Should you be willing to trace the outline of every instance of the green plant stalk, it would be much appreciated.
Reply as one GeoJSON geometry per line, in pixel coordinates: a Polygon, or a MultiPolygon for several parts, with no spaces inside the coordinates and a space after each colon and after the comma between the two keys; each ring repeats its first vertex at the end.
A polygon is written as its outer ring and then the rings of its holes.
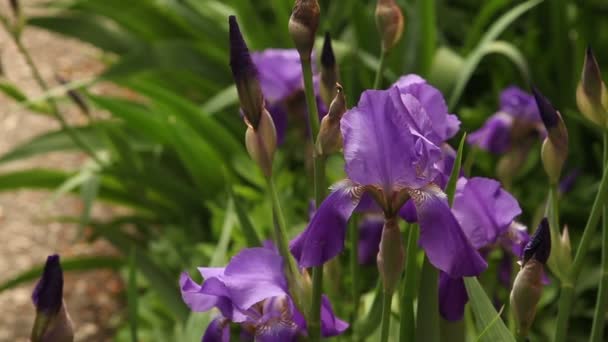
{"type": "Polygon", "coordinates": [[[436,13],[435,0],[426,0],[424,1],[419,1],[418,3],[421,19],[420,56],[419,54],[420,67],[419,71],[422,76],[428,76],[431,70],[433,59],[435,54],[437,37],[436,24],[436,13]]]}
{"type": "Polygon", "coordinates": [[[305,89],[305,94],[306,100],[309,125],[311,130],[311,134],[310,138],[314,148],[314,143],[319,131],[319,117],[317,105],[314,91],[313,80],[313,76],[311,63],[311,59],[310,58],[306,59],[301,59],[305,89]]]}
{"type": "Polygon", "coordinates": [[[388,342],[389,340],[390,325],[391,315],[391,307],[393,292],[384,290],[383,293],[382,319],[381,326],[381,337],[380,342],[388,342]]]}
{"type": "Polygon", "coordinates": [[[355,331],[354,325],[357,319],[358,314],[360,297],[359,294],[359,272],[358,251],[359,229],[357,222],[357,220],[353,217],[350,218],[349,225],[350,230],[349,235],[349,240],[351,247],[350,259],[351,283],[351,289],[353,304],[353,312],[351,318],[351,327],[352,331],[355,331]]]}
{"type": "Polygon", "coordinates": [[[562,342],[566,341],[568,328],[568,321],[574,299],[574,285],[577,281],[582,269],[583,263],[593,238],[606,201],[608,198],[608,170],[607,165],[604,165],[603,176],[597,193],[574,259],[573,264],[568,273],[567,278],[561,282],[561,290],[558,308],[558,314],[554,338],[554,342],[562,342]]]}
{"type": "Polygon", "coordinates": [[[381,52],[380,59],[374,82],[373,89],[378,89],[381,87],[386,61],[387,51],[383,48],[381,52]]]}
{"type": "MultiPolygon", "coordinates": [[[[85,142],[77,134],[61,114],[55,100],[51,96],[46,100],[51,108],[51,113],[59,123],[61,127],[75,143],[78,146],[86,153],[90,155],[99,165],[104,165],[102,161],[97,156],[94,150],[85,142]]],[[[2,20],[2,23],[6,31],[13,40],[19,51],[22,55],[26,63],[32,72],[34,78],[42,90],[46,92],[49,90],[48,84],[44,80],[31,55],[22,43],[20,38],[19,31],[11,30],[7,20],[2,20]]]]}
{"type": "Polygon", "coordinates": [[[439,313],[438,298],[438,271],[433,267],[426,256],[422,267],[417,310],[417,323],[414,341],[436,342],[440,341],[439,313]]]}
{"type": "Polygon", "coordinates": [[[416,292],[416,276],[418,273],[418,267],[416,258],[418,250],[417,243],[419,231],[415,225],[412,224],[407,226],[408,236],[406,250],[406,261],[405,276],[404,276],[400,309],[400,334],[399,341],[404,342],[413,341],[415,336],[415,327],[414,306],[413,308],[416,292]]]}
{"type": "MultiPolygon", "coordinates": [[[[592,342],[602,342],[604,327],[606,310],[608,306],[608,207],[604,204],[602,215],[602,258],[601,275],[595,309],[591,333],[589,341],[592,342]]],[[[604,131],[603,138],[603,160],[605,166],[608,161],[608,131],[604,131]]]]}

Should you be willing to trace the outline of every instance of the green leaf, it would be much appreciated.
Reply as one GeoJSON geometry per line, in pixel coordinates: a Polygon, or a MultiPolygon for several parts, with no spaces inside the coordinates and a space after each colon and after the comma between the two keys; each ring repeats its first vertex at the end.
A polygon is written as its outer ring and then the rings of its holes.
{"type": "Polygon", "coordinates": [[[429,262],[428,257],[425,256],[422,267],[418,297],[417,310],[417,321],[415,333],[415,341],[422,341],[435,342],[440,341],[440,336],[438,286],[439,271],[429,262]]]}
{"type": "Polygon", "coordinates": [[[453,108],[461,97],[465,87],[483,56],[487,54],[488,46],[511,24],[522,15],[542,2],[544,0],[529,0],[513,8],[498,19],[488,30],[476,47],[466,59],[465,64],[456,83],[449,100],[449,107],[453,108]]]}
{"type": "Polygon", "coordinates": [[[214,252],[209,263],[209,267],[219,267],[225,264],[228,246],[236,219],[234,209],[234,201],[230,197],[225,211],[224,217],[224,221],[222,225],[220,238],[216,245],[214,252]]]}
{"type": "MultiPolygon", "coordinates": [[[[72,271],[85,271],[104,268],[119,269],[124,263],[123,259],[115,257],[96,256],[94,257],[85,257],[63,258],[61,261],[62,269],[67,272],[72,271]]],[[[0,285],[0,292],[10,289],[33,280],[37,279],[41,276],[44,265],[37,265],[28,270],[23,272],[1,284],[0,285]]]]}
{"type": "Polygon", "coordinates": [[[231,185],[228,189],[230,197],[232,198],[234,203],[237,216],[240,224],[241,230],[246,239],[248,247],[257,247],[262,246],[262,242],[257,231],[255,229],[248,214],[243,205],[241,200],[236,197],[231,185]]]}
{"type": "Polygon", "coordinates": [[[131,334],[131,338],[132,342],[138,342],[138,302],[137,279],[137,269],[135,248],[132,248],[129,258],[128,280],[128,284],[127,295],[129,323],[131,334]]]}
{"type": "Polygon", "coordinates": [[[28,169],[18,171],[8,172],[0,175],[0,191],[14,190],[24,188],[52,189],[62,184],[71,175],[62,171],[47,169],[28,169]]]}
{"type": "Polygon", "coordinates": [[[380,281],[378,281],[374,292],[374,296],[372,304],[367,314],[361,321],[356,324],[357,330],[356,336],[362,340],[364,340],[371,335],[380,327],[382,312],[382,304],[383,295],[382,286],[380,281]]]}
{"type": "Polygon", "coordinates": [[[451,174],[446,187],[446,192],[448,199],[450,207],[452,206],[454,198],[456,187],[457,181],[460,176],[462,161],[463,152],[467,134],[465,132],[462,137],[460,141],[459,146],[455,160],[453,166],[451,174]]]}
{"type": "Polygon", "coordinates": [[[493,304],[475,277],[465,277],[464,280],[469,298],[469,302],[473,310],[476,324],[478,331],[483,331],[483,334],[479,336],[480,341],[495,342],[493,341],[515,342],[514,338],[494,308],[493,304]]]}
{"type": "Polygon", "coordinates": [[[238,94],[235,85],[230,85],[230,86],[219,92],[202,105],[202,110],[209,115],[215,114],[231,106],[239,104],[238,94]]]}

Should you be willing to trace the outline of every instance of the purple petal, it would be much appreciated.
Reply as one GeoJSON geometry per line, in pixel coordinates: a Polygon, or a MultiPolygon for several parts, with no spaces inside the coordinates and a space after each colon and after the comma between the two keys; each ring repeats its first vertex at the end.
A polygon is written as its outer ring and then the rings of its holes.
{"type": "MultiPolygon", "coordinates": [[[[358,184],[379,186],[388,191],[400,186],[419,186],[426,183],[437,173],[429,167],[441,157],[439,149],[423,137],[408,124],[410,114],[401,101],[398,89],[395,87],[385,91],[368,90],[363,93],[357,107],[352,109],[345,114],[341,121],[341,128],[344,141],[344,155],[346,162],[345,170],[351,180],[358,184]]],[[[416,110],[423,111],[423,108],[412,99],[410,110],[416,110]]]]}
{"type": "Polygon", "coordinates": [[[464,315],[465,306],[468,301],[468,297],[463,279],[461,278],[452,278],[442,271],[439,278],[439,307],[440,313],[444,319],[451,321],[457,321],[462,319],[464,315]]]}
{"type": "MultiPolygon", "coordinates": [[[[449,180],[455,162],[456,156],[456,152],[451,146],[445,143],[440,146],[442,155],[441,159],[436,164],[436,168],[440,171],[433,182],[433,183],[437,184],[440,188],[445,189],[449,180]]],[[[462,170],[460,170],[460,174],[463,174],[462,170]]]]}
{"type": "Polygon", "coordinates": [[[399,216],[409,223],[414,223],[418,221],[418,219],[414,202],[411,198],[405,204],[400,210],[399,212],[399,216]]]}
{"type": "Polygon", "coordinates": [[[260,247],[244,249],[232,259],[225,269],[223,280],[226,287],[230,293],[230,297],[235,306],[243,310],[247,310],[253,305],[265,299],[273,297],[287,294],[287,282],[283,272],[283,261],[280,255],[272,250],[260,247]]]}
{"type": "MultiPolygon", "coordinates": [[[[426,136],[435,144],[439,145],[455,135],[458,131],[460,126],[460,122],[456,116],[448,113],[446,101],[440,91],[427,83],[424,79],[419,76],[414,74],[410,74],[402,77],[393,85],[398,87],[402,95],[408,94],[416,98],[422,105],[429,118],[432,125],[433,136],[426,136]]],[[[416,116],[415,119],[420,120],[421,116],[416,116]]]]}
{"type": "Polygon", "coordinates": [[[468,180],[464,178],[460,178],[458,182],[458,188],[456,193],[452,210],[462,229],[469,240],[476,249],[495,243],[498,237],[506,232],[516,216],[521,215],[521,209],[516,199],[510,194],[500,187],[500,183],[494,180],[486,178],[476,177],[468,180]]]}
{"type": "Polygon", "coordinates": [[[412,191],[411,195],[414,200],[421,231],[419,245],[424,249],[431,264],[453,277],[474,276],[480,274],[487,266],[485,261],[471,244],[453,215],[448,205],[446,195],[436,186],[431,185],[412,191]]]}
{"type": "Polygon", "coordinates": [[[230,330],[229,323],[225,318],[218,317],[213,320],[209,325],[206,330],[204,335],[202,338],[202,342],[230,342],[230,330]]]}
{"type": "Polygon", "coordinates": [[[303,89],[302,78],[302,69],[298,52],[294,49],[268,49],[260,52],[256,52],[251,54],[252,59],[258,70],[258,76],[262,90],[268,104],[273,105],[282,101],[292,94],[299,90],[303,89]]]}
{"type": "Polygon", "coordinates": [[[321,331],[323,337],[330,337],[339,335],[349,328],[349,324],[341,320],[334,315],[333,309],[329,300],[325,295],[322,296],[321,317],[321,331]]]}
{"type": "Polygon", "coordinates": [[[515,118],[527,121],[531,123],[542,123],[541,119],[534,97],[529,93],[515,86],[511,86],[502,91],[500,98],[500,111],[507,113],[515,118]]]}
{"type": "Polygon", "coordinates": [[[288,118],[284,103],[276,103],[268,106],[268,110],[273,120],[277,134],[277,142],[280,146],[284,141],[288,126],[288,118]]]}
{"type": "Polygon", "coordinates": [[[223,316],[231,319],[233,315],[233,307],[228,292],[223,283],[216,278],[207,278],[202,286],[194,282],[185,272],[180,275],[180,287],[183,301],[193,312],[206,312],[216,307],[221,311],[223,316]]]}
{"type": "Polygon", "coordinates": [[[468,136],[467,141],[470,144],[495,154],[501,154],[506,152],[510,148],[511,142],[511,129],[513,125],[513,118],[505,113],[500,112],[490,117],[479,130],[473,132],[468,136]]]}
{"type": "Polygon", "coordinates": [[[42,276],[38,282],[32,294],[32,300],[37,310],[50,315],[56,315],[61,308],[63,299],[63,272],[61,267],[59,255],[55,254],[48,257],[44,267],[42,276]]]}
{"type": "Polygon", "coordinates": [[[305,330],[305,325],[300,326],[290,318],[294,317],[294,312],[297,311],[291,300],[286,296],[270,298],[264,302],[263,316],[255,322],[257,332],[256,337],[256,341],[270,342],[291,341],[297,341],[298,333],[305,330]]]}
{"type": "Polygon", "coordinates": [[[506,289],[510,289],[511,287],[513,268],[513,258],[510,254],[505,253],[498,266],[498,277],[499,281],[506,289]]]}
{"type": "Polygon", "coordinates": [[[359,200],[353,194],[353,184],[345,181],[338,184],[326,199],[323,201],[306,229],[293,240],[290,244],[290,250],[298,262],[301,267],[309,267],[318,266],[326,262],[340,253],[343,249],[347,222],[359,200]]]}
{"type": "Polygon", "coordinates": [[[524,246],[529,242],[530,238],[529,234],[527,232],[527,227],[517,222],[513,222],[509,227],[507,232],[498,238],[503,249],[509,251],[514,256],[518,259],[522,258],[524,246]]]}
{"type": "Polygon", "coordinates": [[[383,217],[376,215],[367,215],[360,224],[359,229],[358,254],[358,262],[362,265],[367,265],[375,263],[379,248],[379,245],[381,238],[384,221],[383,217]]]}

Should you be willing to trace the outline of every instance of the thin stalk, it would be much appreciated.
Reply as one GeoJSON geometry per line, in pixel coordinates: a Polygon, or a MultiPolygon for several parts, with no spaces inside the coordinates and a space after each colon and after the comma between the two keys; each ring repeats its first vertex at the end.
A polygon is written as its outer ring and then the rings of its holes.
{"type": "Polygon", "coordinates": [[[373,89],[378,89],[381,87],[382,83],[383,75],[385,67],[386,61],[386,57],[387,53],[385,49],[382,49],[381,55],[380,56],[380,60],[376,74],[373,89]]]}
{"type": "Polygon", "coordinates": [[[425,0],[423,1],[418,1],[419,13],[421,18],[420,43],[421,44],[419,52],[419,71],[421,75],[428,76],[430,72],[436,48],[437,36],[437,29],[435,0],[425,0]]]}
{"type": "Polygon", "coordinates": [[[567,339],[568,323],[569,317],[574,299],[574,285],[577,281],[582,269],[583,263],[592,241],[605,203],[608,198],[608,169],[606,164],[604,166],[602,179],[582,236],[572,266],[568,275],[568,279],[563,280],[561,286],[561,291],[558,308],[558,314],[554,339],[555,342],[563,342],[567,339]]]}
{"type": "Polygon", "coordinates": [[[309,125],[311,130],[311,134],[310,138],[314,148],[314,142],[318,134],[319,130],[319,117],[317,105],[314,91],[313,80],[312,68],[311,63],[311,59],[309,58],[307,59],[301,59],[305,89],[305,94],[308,111],[307,110],[309,125]]]}
{"type": "MultiPolygon", "coordinates": [[[[604,327],[606,310],[608,305],[608,207],[604,204],[602,216],[602,268],[601,277],[598,289],[598,294],[594,314],[592,329],[589,341],[592,342],[601,342],[603,338],[604,327]]],[[[603,161],[605,165],[608,161],[608,131],[604,131],[603,138],[603,161]]]]}
{"type": "Polygon", "coordinates": [[[402,291],[400,310],[401,315],[400,320],[400,336],[399,340],[402,342],[413,341],[415,336],[415,325],[414,308],[413,306],[416,294],[416,282],[418,271],[418,267],[416,257],[418,251],[417,244],[419,231],[416,226],[412,224],[407,227],[408,236],[406,250],[406,265],[402,291]]]}
{"type": "Polygon", "coordinates": [[[440,340],[439,314],[438,297],[438,271],[433,267],[426,256],[422,267],[418,301],[417,312],[417,323],[414,341],[436,342],[440,340]]]}
{"type": "Polygon", "coordinates": [[[391,318],[391,306],[393,294],[392,292],[387,292],[386,289],[383,293],[383,303],[382,314],[381,333],[381,337],[380,342],[385,342],[389,341],[390,322],[391,318]]]}
{"type": "Polygon", "coordinates": [[[350,285],[352,286],[351,291],[353,303],[353,313],[351,317],[351,325],[352,331],[355,331],[354,326],[353,326],[357,319],[358,314],[360,297],[359,294],[359,270],[360,268],[358,258],[358,249],[359,231],[359,227],[357,221],[354,216],[350,218],[349,225],[349,241],[351,246],[350,261],[350,268],[352,280],[350,285]]]}

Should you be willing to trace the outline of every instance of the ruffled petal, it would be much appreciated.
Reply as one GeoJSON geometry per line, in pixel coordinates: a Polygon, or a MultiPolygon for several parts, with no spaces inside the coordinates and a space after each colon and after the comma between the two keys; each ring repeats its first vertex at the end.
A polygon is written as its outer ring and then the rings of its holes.
{"type": "Polygon", "coordinates": [[[501,154],[506,152],[511,146],[511,129],[513,125],[513,117],[503,112],[500,112],[490,117],[479,130],[472,132],[467,138],[468,143],[495,154],[501,154]]]}
{"type": "Polygon", "coordinates": [[[265,299],[273,297],[287,294],[287,281],[283,272],[283,261],[281,256],[272,250],[260,247],[245,249],[231,259],[225,270],[223,280],[225,285],[229,292],[234,305],[242,310],[247,310],[253,305],[265,299]]]}
{"type": "Polygon", "coordinates": [[[462,319],[464,315],[465,306],[468,301],[468,296],[464,282],[462,278],[452,278],[442,271],[439,278],[439,308],[441,316],[448,321],[457,321],[462,319]]]}
{"type": "Polygon", "coordinates": [[[344,248],[344,244],[347,222],[359,201],[359,196],[355,195],[355,189],[352,183],[344,181],[335,186],[329,196],[323,201],[306,229],[293,240],[290,244],[290,250],[298,262],[301,267],[311,267],[321,265],[339,254],[344,248]]]}
{"type": "Polygon", "coordinates": [[[335,316],[333,309],[329,300],[325,295],[322,296],[321,317],[321,331],[323,337],[330,337],[339,335],[349,328],[349,324],[335,316]]]}
{"type": "Polygon", "coordinates": [[[457,189],[452,210],[462,229],[469,240],[476,249],[495,243],[499,236],[505,234],[516,216],[520,215],[522,211],[516,199],[501,187],[500,183],[494,180],[486,178],[476,177],[468,180],[464,178],[460,178],[457,185],[457,189]]]}
{"type": "Polygon", "coordinates": [[[213,320],[206,329],[205,333],[202,338],[202,342],[230,342],[230,332],[229,321],[223,318],[219,317],[213,320]]]}
{"type": "Polygon", "coordinates": [[[430,263],[454,278],[466,276],[474,276],[480,274],[488,265],[468,240],[448,206],[446,195],[436,185],[431,185],[410,192],[416,206],[416,210],[421,231],[419,244],[425,251],[430,263]]]}
{"type": "Polygon", "coordinates": [[[222,282],[216,278],[210,278],[206,279],[202,286],[193,281],[185,271],[180,277],[180,287],[183,301],[193,312],[205,312],[210,310],[215,307],[218,308],[224,317],[232,319],[234,311],[232,303],[229,297],[228,291],[222,282]]]}

